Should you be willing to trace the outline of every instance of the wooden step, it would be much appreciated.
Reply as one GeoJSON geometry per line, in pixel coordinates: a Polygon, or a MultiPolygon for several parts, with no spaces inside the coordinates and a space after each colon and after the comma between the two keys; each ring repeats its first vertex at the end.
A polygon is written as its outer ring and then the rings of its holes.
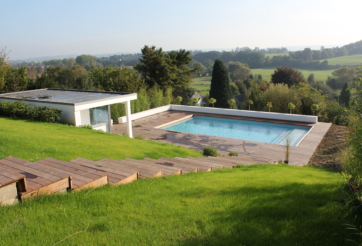
{"type": "Polygon", "coordinates": [[[142,178],[149,178],[160,177],[164,175],[160,169],[156,169],[139,164],[132,161],[124,160],[118,161],[120,160],[115,160],[106,158],[98,161],[98,163],[103,163],[108,165],[112,165],[116,168],[128,170],[131,170],[135,172],[139,172],[139,177],[142,178]]]}
{"type": "MultiPolygon", "coordinates": [[[[137,160],[138,163],[144,164],[148,166],[153,166],[156,168],[161,168],[165,176],[166,175],[180,175],[184,173],[184,171],[182,168],[168,165],[165,165],[159,164],[159,161],[154,159],[149,158],[145,158],[141,160],[137,160]]],[[[187,170],[186,173],[188,172],[187,170]]]]}
{"type": "Polygon", "coordinates": [[[182,173],[195,172],[199,172],[199,168],[187,162],[188,163],[185,163],[176,159],[162,157],[157,160],[155,160],[155,164],[161,165],[174,167],[182,169],[182,173]]]}
{"type": "Polygon", "coordinates": [[[0,205],[8,205],[13,204],[19,201],[19,195],[17,195],[21,192],[26,192],[26,179],[25,175],[15,172],[3,167],[0,167],[0,205]]]}
{"type": "Polygon", "coordinates": [[[10,157],[0,160],[0,166],[11,170],[14,172],[25,175],[26,179],[26,192],[19,192],[19,196],[20,200],[30,197],[33,197],[42,194],[48,194],[66,190],[71,188],[71,180],[70,175],[64,175],[60,177],[38,170],[26,165],[29,162],[14,157],[10,157]]]}
{"type": "Polygon", "coordinates": [[[92,168],[98,169],[103,171],[108,174],[109,178],[109,183],[113,185],[117,185],[126,184],[134,181],[137,180],[139,175],[138,172],[130,171],[128,172],[124,170],[120,170],[116,168],[113,168],[112,165],[104,165],[98,161],[94,161],[82,158],[76,158],[78,159],[71,160],[71,162],[86,166],[92,168]]]}
{"type": "MultiPolygon", "coordinates": [[[[194,159],[202,160],[211,164],[213,163],[214,164],[223,165],[223,166],[228,168],[232,168],[237,164],[234,160],[224,159],[224,157],[212,157],[208,156],[210,157],[198,157],[194,159]]],[[[193,157],[190,157],[190,159],[193,159],[193,157]]]]}
{"type": "Polygon", "coordinates": [[[210,162],[209,163],[208,158],[202,157],[186,157],[185,160],[190,160],[194,162],[206,163],[207,165],[212,167],[212,169],[217,169],[227,167],[233,167],[229,165],[224,165],[226,164],[220,161],[218,162],[210,162]]]}
{"type": "Polygon", "coordinates": [[[226,156],[222,158],[229,159],[233,159],[238,160],[242,163],[253,164],[259,163],[270,164],[275,164],[278,162],[271,159],[258,157],[252,156],[241,155],[237,156],[226,156]]]}
{"type": "Polygon", "coordinates": [[[71,175],[72,183],[72,190],[80,190],[88,188],[92,188],[104,185],[108,183],[108,179],[107,175],[97,175],[86,172],[81,172],[77,171],[77,169],[64,165],[65,162],[59,161],[55,162],[54,159],[44,159],[31,164],[32,167],[43,171],[51,173],[55,175],[62,175],[66,174],[71,175]]]}
{"type": "Polygon", "coordinates": [[[208,171],[212,171],[213,167],[207,163],[205,163],[201,161],[196,161],[188,159],[177,157],[175,157],[174,160],[179,161],[182,163],[192,166],[196,168],[201,172],[208,171]]]}

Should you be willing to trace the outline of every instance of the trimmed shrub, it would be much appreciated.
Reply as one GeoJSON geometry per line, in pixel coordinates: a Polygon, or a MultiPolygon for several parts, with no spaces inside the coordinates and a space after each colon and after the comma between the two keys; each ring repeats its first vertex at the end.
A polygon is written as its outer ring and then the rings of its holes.
{"type": "Polygon", "coordinates": [[[37,121],[47,122],[52,123],[59,122],[62,110],[55,108],[49,108],[37,106],[32,106],[22,101],[18,101],[16,102],[0,102],[0,116],[4,116],[13,118],[26,119],[37,121]]]}
{"type": "Polygon", "coordinates": [[[205,156],[215,156],[213,157],[219,156],[218,150],[211,146],[207,146],[209,147],[205,147],[202,154],[205,156]]]}
{"type": "Polygon", "coordinates": [[[227,155],[230,156],[238,156],[238,153],[236,152],[231,152],[227,155]]]}

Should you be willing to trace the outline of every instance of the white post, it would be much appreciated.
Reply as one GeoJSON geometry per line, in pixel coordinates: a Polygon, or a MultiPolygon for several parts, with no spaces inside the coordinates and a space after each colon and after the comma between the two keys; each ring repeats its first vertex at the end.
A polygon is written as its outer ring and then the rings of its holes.
{"type": "Polygon", "coordinates": [[[126,112],[127,128],[127,133],[130,138],[133,138],[132,126],[131,111],[131,103],[128,99],[125,104],[126,108],[126,112]]]}

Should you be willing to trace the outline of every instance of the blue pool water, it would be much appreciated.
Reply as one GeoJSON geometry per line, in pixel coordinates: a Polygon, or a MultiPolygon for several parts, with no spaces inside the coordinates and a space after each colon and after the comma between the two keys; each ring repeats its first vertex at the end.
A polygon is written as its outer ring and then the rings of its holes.
{"type": "Polygon", "coordinates": [[[192,118],[163,127],[162,129],[184,132],[201,134],[215,136],[254,141],[277,144],[285,144],[288,138],[291,146],[296,146],[301,141],[311,128],[312,127],[270,123],[250,121],[218,118],[198,116],[193,116],[192,118]]]}

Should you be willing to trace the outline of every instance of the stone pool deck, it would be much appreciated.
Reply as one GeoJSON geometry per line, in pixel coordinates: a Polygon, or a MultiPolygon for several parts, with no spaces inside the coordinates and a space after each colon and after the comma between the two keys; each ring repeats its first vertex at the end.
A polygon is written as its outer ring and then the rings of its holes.
{"type": "MultiPolygon", "coordinates": [[[[269,159],[274,162],[285,160],[286,147],[282,145],[235,139],[197,134],[179,132],[155,128],[158,126],[190,116],[197,115],[236,119],[250,120],[275,123],[290,124],[309,126],[314,126],[311,130],[298,146],[290,146],[290,154],[289,163],[293,165],[302,166],[307,164],[330,127],[332,123],[325,123],[319,122],[315,124],[309,124],[294,122],[288,122],[276,120],[269,120],[241,117],[217,116],[208,114],[194,113],[178,111],[167,111],[132,121],[134,136],[141,135],[146,139],[180,146],[198,151],[200,151],[207,146],[212,146],[218,149],[220,153],[227,154],[230,152],[236,152],[240,155],[259,157],[269,159]]],[[[126,123],[113,125],[111,131],[112,133],[121,135],[127,132],[126,123]]]]}

